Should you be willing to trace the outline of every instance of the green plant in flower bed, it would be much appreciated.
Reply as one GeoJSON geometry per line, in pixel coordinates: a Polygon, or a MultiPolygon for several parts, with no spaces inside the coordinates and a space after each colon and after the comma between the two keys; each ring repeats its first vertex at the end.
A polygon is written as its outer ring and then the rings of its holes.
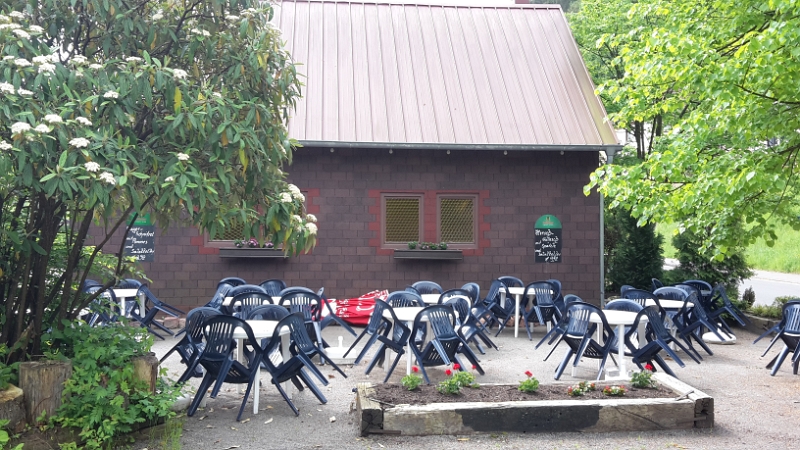
{"type": "Polygon", "coordinates": [[[638,388],[656,388],[658,384],[652,378],[654,367],[650,363],[646,363],[644,370],[638,372],[634,372],[631,377],[631,385],[638,388]]]}
{"type": "MultiPolygon", "coordinates": [[[[9,423],[10,421],[6,419],[2,419],[0,422],[0,449],[6,449],[7,444],[11,439],[11,437],[5,428],[9,423]]],[[[20,444],[16,445],[12,450],[21,450],[24,444],[20,443],[20,444]]]]}
{"type": "Polygon", "coordinates": [[[423,381],[422,377],[418,376],[419,368],[416,366],[412,366],[412,373],[405,376],[401,379],[401,383],[404,387],[410,391],[415,390],[423,381]]]}
{"type": "MultiPolygon", "coordinates": [[[[16,383],[17,377],[17,373],[19,362],[15,362],[11,364],[7,364],[9,353],[7,346],[4,344],[0,344],[0,390],[4,390],[8,388],[10,384],[16,383]]],[[[1,445],[0,448],[4,448],[1,445]]]]}
{"type": "Polygon", "coordinates": [[[532,393],[538,390],[539,386],[539,382],[533,375],[531,371],[526,371],[525,374],[527,376],[526,380],[521,381],[518,387],[518,390],[527,393],[532,393]]]}
{"type": "Polygon", "coordinates": [[[626,389],[622,386],[615,385],[613,386],[607,386],[603,389],[602,393],[608,396],[624,396],[626,392],[626,389]]]}
{"type": "Polygon", "coordinates": [[[49,346],[49,357],[57,359],[68,358],[72,360],[73,371],[69,380],[65,383],[63,396],[64,402],[52,418],[52,423],[64,427],[77,428],[86,448],[109,448],[114,437],[133,431],[138,424],[153,423],[174,416],[169,408],[181,394],[180,388],[159,380],[155,395],[151,393],[146,383],[135,377],[131,358],[148,355],[153,339],[145,329],[121,325],[90,327],[84,322],[78,321],[64,326],[62,331],[54,331],[45,337],[45,345],[49,346]]]}
{"type": "Polygon", "coordinates": [[[478,388],[479,384],[475,382],[475,377],[472,373],[464,371],[459,371],[460,367],[459,364],[453,364],[453,370],[446,368],[445,373],[449,378],[437,384],[437,389],[440,393],[450,395],[455,395],[459,394],[462,387],[478,388]]]}
{"type": "Polygon", "coordinates": [[[578,384],[574,386],[567,387],[567,394],[571,396],[583,396],[587,392],[596,390],[596,386],[595,383],[590,383],[583,381],[578,384]]]}

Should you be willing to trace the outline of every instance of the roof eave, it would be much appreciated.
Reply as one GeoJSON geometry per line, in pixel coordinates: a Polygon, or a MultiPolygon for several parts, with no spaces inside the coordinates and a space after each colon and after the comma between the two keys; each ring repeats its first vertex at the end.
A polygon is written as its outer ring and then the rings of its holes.
{"type": "Polygon", "coordinates": [[[304,140],[298,141],[303,147],[367,149],[441,150],[466,151],[472,150],[493,151],[558,151],[573,152],[602,151],[611,156],[623,147],[618,144],[600,144],[588,145],[566,144],[470,144],[448,143],[426,143],[368,142],[338,141],[304,140]]]}

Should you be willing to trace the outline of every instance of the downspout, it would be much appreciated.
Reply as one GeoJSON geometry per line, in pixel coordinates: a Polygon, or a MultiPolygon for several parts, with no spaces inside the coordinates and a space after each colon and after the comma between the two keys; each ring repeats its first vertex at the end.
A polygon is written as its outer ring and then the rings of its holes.
{"type": "MultiPolygon", "coordinates": [[[[604,220],[605,220],[604,213],[604,196],[599,193],[600,209],[600,285],[600,302],[601,308],[605,308],[605,272],[604,261],[605,257],[604,250],[604,229],[605,225],[604,220]]],[[[605,150],[606,158],[606,164],[611,164],[613,160],[616,151],[616,147],[611,147],[605,150]]]]}

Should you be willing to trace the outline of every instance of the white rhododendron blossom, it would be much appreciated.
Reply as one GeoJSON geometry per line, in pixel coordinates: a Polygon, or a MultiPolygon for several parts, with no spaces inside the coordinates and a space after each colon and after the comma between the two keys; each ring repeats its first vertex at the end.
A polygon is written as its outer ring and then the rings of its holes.
{"type": "Polygon", "coordinates": [[[33,65],[27,59],[21,58],[19,58],[14,60],[14,64],[19,67],[27,67],[33,65]]]}
{"type": "Polygon", "coordinates": [[[130,56],[132,57],[127,57],[124,59],[128,62],[137,62],[142,61],[142,58],[138,57],[130,56]]]}
{"type": "Polygon", "coordinates": [[[51,74],[55,72],[56,67],[54,64],[48,63],[44,63],[46,64],[41,64],[38,68],[38,72],[41,73],[51,74]]]}
{"type": "Polygon", "coordinates": [[[293,195],[297,194],[301,192],[299,188],[296,185],[292,184],[288,184],[287,188],[289,192],[293,195]]]}
{"type": "Polygon", "coordinates": [[[8,61],[16,59],[16,57],[12,55],[8,55],[3,57],[3,61],[8,61]]]}
{"type": "Polygon", "coordinates": [[[166,177],[164,181],[170,183],[168,182],[172,182],[174,181],[174,177],[172,176],[168,176],[170,177],[166,177]]]}
{"type": "Polygon", "coordinates": [[[15,94],[15,89],[13,85],[9,83],[5,82],[1,82],[3,83],[0,83],[0,92],[11,94],[15,94]]]}
{"type": "Polygon", "coordinates": [[[188,31],[192,34],[194,34],[201,35],[207,37],[211,36],[211,35],[208,31],[195,28],[193,28],[188,31]]]}
{"type": "Polygon", "coordinates": [[[116,180],[112,174],[108,172],[104,172],[99,175],[99,179],[111,185],[116,185],[116,180]]]}
{"type": "Polygon", "coordinates": [[[6,151],[4,150],[10,150],[13,148],[12,144],[9,143],[3,140],[0,140],[0,150],[6,151]]]}
{"type": "Polygon", "coordinates": [[[12,135],[14,135],[22,133],[31,130],[31,125],[25,122],[15,122],[11,127],[11,131],[12,135]]]}
{"type": "Polygon", "coordinates": [[[240,20],[239,19],[239,16],[235,15],[229,15],[225,16],[225,18],[227,21],[231,21],[231,22],[240,20]]]}
{"type": "Polygon", "coordinates": [[[302,222],[302,218],[298,215],[294,215],[292,216],[293,222],[302,222]]]}
{"type": "Polygon", "coordinates": [[[179,69],[173,69],[173,77],[176,79],[186,79],[188,75],[188,74],[185,70],[179,69]]]}
{"type": "Polygon", "coordinates": [[[100,170],[100,166],[97,162],[91,161],[84,163],[84,166],[87,172],[91,172],[94,173],[99,171],[100,170]]]}
{"type": "Polygon", "coordinates": [[[105,67],[101,64],[94,63],[89,65],[89,68],[95,70],[102,69],[105,67]]]}
{"type": "Polygon", "coordinates": [[[39,133],[46,133],[50,132],[50,130],[48,126],[44,124],[40,124],[34,128],[34,132],[35,131],[39,133]]]}
{"type": "Polygon", "coordinates": [[[163,13],[159,12],[155,14],[152,17],[153,20],[156,21],[163,19],[164,16],[163,13]]]}
{"type": "Polygon", "coordinates": [[[25,15],[21,12],[17,11],[13,11],[9,13],[8,16],[15,19],[21,20],[25,18],[25,15]]]}
{"type": "Polygon", "coordinates": [[[31,36],[25,31],[20,29],[16,29],[12,31],[14,32],[13,33],[19,37],[25,39],[27,39],[31,36]]]}
{"type": "Polygon", "coordinates": [[[75,55],[77,56],[73,56],[70,60],[70,63],[74,65],[85,65],[88,61],[88,60],[85,56],[79,55],[75,55]]]}
{"type": "Polygon", "coordinates": [[[290,193],[286,192],[282,193],[281,192],[281,196],[280,201],[283,203],[291,203],[292,201],[292,197],[290,193]]]}
{"type": "Polygon", "coordinates": [[[52,124],[55,123],[59,123],[63,122],[62,118],[59,115],[55,114],[47,114],[49,115],[45,115],[43,119],[47,122],[52,124]]]}
{"type": "Polygon", "coordinates": [[[1,14],[0,15],[0,23],[5,23],[10,22],[11,18],[5,15],[1,14]]]}
{"type": "Polygon", "coordinates": [[[80,116],[75,119],[75,120],[82,125],[89,126],[93,125],[92,124],[92,122],[88,119],[84,117],[80,117],[80,116]]]}
{"type": "Polygon", "coordinates": [[[77,148],[83,148],[87,147],[91,143],[88,139],[80,137],[81,138],[74,138],[69,141],[69,144],[77,148]]]}
{"type": "Polygon", "coordinates": [[[31,25],[28,27],[29,31],[29,32],[38,33],[42,33],[44,30],[41,26],[35,25],[31,25]]]}
{"type": "Polygon", "coordinates": [[[187,161],[191,158],[190,157],[188,154],[182,153],[178,153],[176,156],[179,161],[187,161]]]}
{"type": "Polygon", "coordinates": [[[318,229],[317,226],[313,223],[307,223],[306,226],[306,228],[310,234],[314,235],[317,234],[318,229]]]}
{"type": "Polygon", "coordinates": [[[22,88],[18,89],[17,93],[22,96],[28,96],[33,95],[33,92],[22,88]]]}
{"type": "Polygon", "coordinates": [[[120,96],[119,95],[117,92],[113,91],[108,91],[103,94],[103,98],[116,99],[120,96]]]}
{"type": "Polygon", "coordinates": [[[311,214],[307,214],[306,216],[306,220],[313,223],[317,222],[317,219],[315,215],[311,214]]]}
{"type": "Polygon", "coordinates": [[[10,23],[8,24],[4,24],[0,25],[0,30],[6,30],[4,29],[14,30],[23,28],[19,25],[14,23],[10,23]]]}
{"type": "Polygon", "coordinates": [[[45,55],[39,55],[41,56],[36,56],[32,58],[32,62],[38,65],[45,64],[50,62],[50,60],[49,56],[45,55]]]}

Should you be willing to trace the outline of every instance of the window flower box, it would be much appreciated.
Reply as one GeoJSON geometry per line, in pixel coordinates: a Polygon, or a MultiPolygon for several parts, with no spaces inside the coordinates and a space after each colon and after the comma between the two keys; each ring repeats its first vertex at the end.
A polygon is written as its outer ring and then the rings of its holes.
{"type": "Polygon", "coordinates": [[[461,250],[454,249],[442,250],[398,250],[394,250],[394,259],[410,259],[433,260],[461,260],[464,258],[461,250]]]}
{"type": "Polygon", "coordinates": [[[235,247],[230,248],[220,248],[219,255],[222,258],[288,258],[287,257],[282,249],[264,248],[257,248],[243,247],[239,248],[235,247]]]}

